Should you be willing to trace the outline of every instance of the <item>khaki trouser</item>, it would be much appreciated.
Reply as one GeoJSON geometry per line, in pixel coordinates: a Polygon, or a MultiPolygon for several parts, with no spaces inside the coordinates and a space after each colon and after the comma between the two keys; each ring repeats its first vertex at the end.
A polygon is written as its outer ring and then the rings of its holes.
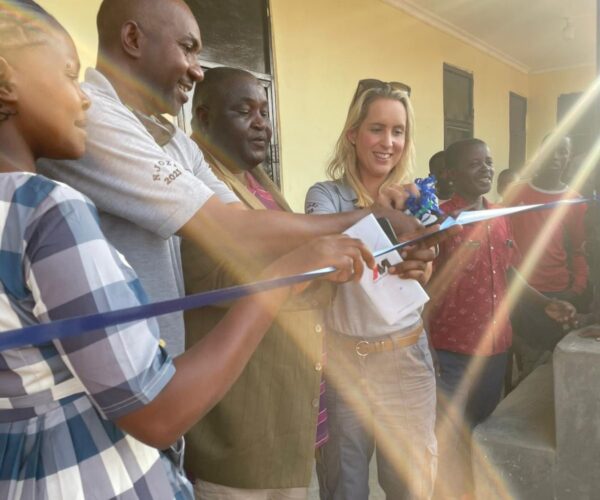
{"type": "Polygon", "coordinates": [[[225,486],[200,480],[196,480],[194,487],[195,495],[197,500],[307,500],[308,488],[271,489],[240,489],[225,486]]]}

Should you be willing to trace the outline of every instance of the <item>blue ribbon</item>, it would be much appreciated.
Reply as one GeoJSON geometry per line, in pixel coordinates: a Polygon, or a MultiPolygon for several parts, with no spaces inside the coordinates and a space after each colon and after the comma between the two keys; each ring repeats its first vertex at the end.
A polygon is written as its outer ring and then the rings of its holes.
{"type": "MultiPolygon", "coordinates": [[[[36,345],[46,343],[54,339],[59,339],[124,323],[142,320],[152,317],[201,307],[234,300],[257,293],[292,285],[316,279],[336,271],[335,267],[329,267],[294,275],[224,288],[212,291],[198,293],[179,298],[162,301],[106,312],[54,321],[49,323],[37,324],[18,329],[0,332],[0,350],[11,349],[28,345],[36,345]]],[[[424,235],[378,251],[372,254],[377,257],[416,243],[429,235],[424,235]]]]}
{"type": "Polygon", "coordinates": [[[525,205],[500,208],[493,208],[485,210],[473,211],[466,211],[460,212],[456,218],[449,216],[440,224],[440,231],[445,230],[455,225],[465,225],[492,219],[498,217],[515,215],[521,213],[551,209],[563,205],[574,205],[596,201],[595,199],[576,198],[578,199],[572,199],[560,200],[544,204],[525,205]]]}
{"type": "MultiPolygon", "coordinates": [[[[322,277],[335,271],[335,267],[328,267],[303,273],[275,279],[240,285],[163,301],[140,305],[129,308],[60,320],[48,323],[33,325],[18,329],[0,332],[0,350],[13,349],[29,345],[40,345],[55,339],[60,339],[120,324],[146,319],[152,317],[201,307],[238,299],[243,297],[277,288],[289,286],[322,277]]],[[[413,245],[433,234],[426,234],[372,253],[376,258],[396,250],[413,245]]],[[[558,206],[561,202],[556,202],[541,206],[537,205],[532,208],[524,208],[523,211],[536,210],[558,206]]],[[[576,201],[568,200],[564,203],[587,203],[591,200],[582,199],[576,201]]],[[[444,228],[440,232],[461,222],[454,221],[451,225],[444,228]]]]}

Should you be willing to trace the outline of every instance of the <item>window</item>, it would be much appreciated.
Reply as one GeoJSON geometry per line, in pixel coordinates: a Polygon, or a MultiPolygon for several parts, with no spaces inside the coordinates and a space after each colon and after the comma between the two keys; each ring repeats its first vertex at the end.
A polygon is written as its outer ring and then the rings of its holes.
{"type": "Polygon", "coordinates": [[[471,74],[446,64],[443,65],[443,88],[444,110],[444,148],[459,140],[473,137],[473,121],[474,117],[473,104],[473,78],[471,74]]]}
{"type": "MultiPolygon", "coordinates": [[[[270,109],[270,116],[273,127],[273,134],[268,158],[264,166],[275,183],[280,186],[280,173],[277,116],[275,105],[276,99],[272,69],[272,60],[270,22],[268,0],[186,0],[197,20],[201,31],[203,49],[200,55],[200,61],[204,69],[220,66],[230,66],[248,71],[258,78],[265,88],[270,109]]],[[[179,119],[179,125],[187,132],[191,132],[191,101],[186,104],[179,119]]]]}
{"type": "Polygon", "coordinates": [[[521,169],[525,162],[526,156],[526,127],[527,99],[510,91],[509,96],[509,133],[510,137],[509,148],[509,168],[517,171],[521,169]]]}
{"type": "MultiPolygon", "coordinates": [[[[590,106],[586,112],[579,118],[569,133],[572,143],[572,157],[576,157],[588,153],[594,143],[597,136],[595,132],[597,129],[595,119],[595,106],[590,106]]],[[[557,122],[558,124],[576,103],[583,93],[577,91],[576,93],[562,94],[558,97],[557,104],[557,122]]]]}

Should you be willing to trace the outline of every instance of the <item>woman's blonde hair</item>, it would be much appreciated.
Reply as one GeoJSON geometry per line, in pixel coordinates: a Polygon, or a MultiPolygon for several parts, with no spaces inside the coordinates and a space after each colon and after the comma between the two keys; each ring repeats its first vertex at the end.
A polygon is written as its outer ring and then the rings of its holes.
{"type": "Polygon", "coordinates": [[[327,175],[333,180],[344,179],[353,189],[358,197],[357,206],[364,207],[372,205],[374,201],[368,193],[360,180],[355,147],[348,138],[348,133],[352,130],[356,130],[363,122],[368,112],[369,106],[376,100],[381,98],[399,101],[404,105],[407,116],[405,135],[405,144],[403,152],[398,164],[394,166],[381,186],[380,190],[391,185],[407,182],[411,175],[415,164],[414,121],[414,112],[407,92],[394,88],[387,83],[380,86],[367,89],[354,100],[349,109],[344,127],[336,144],[332,158],[327,169],[327,175]]]}

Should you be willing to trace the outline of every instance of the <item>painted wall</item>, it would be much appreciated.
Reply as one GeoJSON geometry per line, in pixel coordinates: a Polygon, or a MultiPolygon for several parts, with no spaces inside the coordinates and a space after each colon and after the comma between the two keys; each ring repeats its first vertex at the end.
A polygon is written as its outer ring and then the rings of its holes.
{"type": "Polygon", "coordinates": [[[95,65],[96,60],[98,39],[95,21],[97,12],[102,0],[35,0],[45,9],[59,20],[72,36],[76,44],[81,62],[82,69],[95,65]]]}
{"type": "Polygon", "coordinates": [[[508,108],[509,90],[528,97],[529,92],[527,75],[472,47],[380,1],[366,0],[304,0],[300,2],[285,0],[271,0],[271,12],[278,85],[284,192],[296,209],[301,209],[306,191],[315,181],[325,179],[324,169],[343,124],[349,103],[359,79],[371,77],[405,82],[411,86],[417,124],[416,142],[419,174],[426,174],[429,156],[443,148],[443,62],[474,73],[475,135],[489,142],[498,166],[508,165],[508,108]]]}
{"type": "MultiPolygon", "coordinates": [[[[281,133],[281,155],[284,193],[295,209],[302,210],[306,190],[316,181],[324,179],[324,171],[336,139],[342,127],[350,100],[359,79],[373,77],[385,80],[400,80],[412,86],[417,123],[416,139],[419,175],[426,173],[428,158],[443,146],[443,93],[442,88],[443,62],[474,73],[475,135],[490,143],[498,171],[508,165],[508,93],[512,91],[528,98],[528,154],[532,153],[544,135],[555,123],[557,95],[582,90],[594,76],[591,68],[532,75],[527,75],[471,46],[420,21],[378,0],[270,0],[281,133]]],[[[84,68],[95,64],[97,45],[95,18],[101,0],[38,0],[41,4],[59,19],[74,37],[84,68]]]]}
{"type": "Polygon", "coordinates": [[[558,95],[585,91],[595,78],[595,68],[591,66],[580,67],[537,74],[530,74],[529,79],[528,122],[527,151],[531,157],[541,143],[544,136],[551,131],[556,124],[558,95]]]}

